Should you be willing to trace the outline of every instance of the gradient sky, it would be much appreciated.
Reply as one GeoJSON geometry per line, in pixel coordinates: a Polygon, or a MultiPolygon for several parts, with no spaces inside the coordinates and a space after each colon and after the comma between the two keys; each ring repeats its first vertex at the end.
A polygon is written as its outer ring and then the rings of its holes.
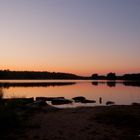
{"type": "Polygon", "coordinates": [[[103,74],[112,71],[120,74],[125,73],[140,72],[140,0],[0,0],[0,69],[21,70],[34,70],[68,72],[83,75],[89,75],[93,73],[101,73],[103,74]]]}

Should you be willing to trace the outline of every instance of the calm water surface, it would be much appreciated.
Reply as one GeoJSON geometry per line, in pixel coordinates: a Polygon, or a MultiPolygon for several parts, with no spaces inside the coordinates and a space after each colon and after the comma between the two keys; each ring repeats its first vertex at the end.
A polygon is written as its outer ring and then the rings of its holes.
{"type": "Polygon", "coordinates": [[[72,80],[8,80],[4,81],[0,80],[0,85],[1,87],[4,91],[4,98],[19,97],[36,97],[40,96],[47,97],[57,97],[61,96],[70,99],[77,96],[83,96],[91,100],[96,100],[96,103],[88,104],[82,104],[78,103],[67,105],[65,105],[65,107],[84,106],[89,106],[104,105],[108,101],[113,101],[117,104],[123,104],[127,105],[133,103],[131,102],[136,102],[140,103],[140,86],[128,85],[127,86],[122,83],[122,81],[118,81],[117,83],[111,82],[102,81],[102,82],[93,81],[89,81],[77,80],[76,81],[72,80]],[[99,103],[99,98],[101,97],[102,99],[102,104],[99,103]]]}

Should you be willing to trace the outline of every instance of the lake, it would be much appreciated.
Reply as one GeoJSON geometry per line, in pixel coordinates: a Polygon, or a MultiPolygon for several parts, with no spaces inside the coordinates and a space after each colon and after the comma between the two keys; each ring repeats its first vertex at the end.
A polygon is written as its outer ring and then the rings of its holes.
{"type": "Polygon", "coordinates": [[[128,105],[134,102],[140,103],[140,87],[139,83],[118,81],[117,82],[111,81],[107,82],[107,81],[77,80],[0,80],[0,88],[2,88],[4,92],[4,98],[21,97],[42,97],[66,97],[64,98],[70,99],[77,96],[83,96],[91,100],[96,100],[96,103],[87,103],[89,104],[75,103],[71,104],[62,106],[63,105],[57,107],[67,107],[84,106],[88,106],[105,105],[107,101],[112,101],[116,103],[114,104],[121,105],[128,105]],[[99,98],[102,98],[102,103],[99,103],[99,98]]]}

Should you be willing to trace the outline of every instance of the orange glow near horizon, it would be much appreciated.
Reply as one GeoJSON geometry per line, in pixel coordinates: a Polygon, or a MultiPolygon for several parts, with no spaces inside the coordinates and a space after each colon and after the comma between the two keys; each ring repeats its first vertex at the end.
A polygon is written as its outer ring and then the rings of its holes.
{"type": "Polygon", "coordinates": [[[40,68],[36,67],[31,67],[33,66],[27,67],[13,67],[12,65],[10,66],[1,67],[2,70],[4,70],[8,69],[12,71],[43,71],[54,72],[58,72],[71,73],[76,74],[82,76],[90,76],[95,73],[103,75],[105,75],[110,72],[114,72],[119,75],[122,75],[128,73],[139,73],[139,70],[137,69],[112,69],[114,68],[106,69],[101,68],[97,69],[99,68],[95,68],[92,70],[93,69],[89,70],[85,70],[81,68],[79,69],[77,68],[76,70],[76,67],[72,69],[73,68],[59,68],[61,67],[55,68],[40,67],[42,66],[38,67],[40,68]]]}

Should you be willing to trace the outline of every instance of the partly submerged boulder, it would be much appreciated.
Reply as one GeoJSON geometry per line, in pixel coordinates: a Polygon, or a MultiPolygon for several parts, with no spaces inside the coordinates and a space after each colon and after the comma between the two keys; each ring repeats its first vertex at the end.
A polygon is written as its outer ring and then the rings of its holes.
{"type": "Polygon", "coordinates": [[[36,97],[36,101],[42,100],[43,101],[51,101],[55,99],[66,99],[63,97],[36,97]]]}
{"type": "Polygon", "coordinates": [[[116,103],[112,101],[108,101],[107,100],[106,105],[112,105],[116,103]]]}
{"type": "Polygon", "coordinates": [[[140,106],[140,103],[137,103],[135,102],[131,104],[134,106],[140,106]]]}
{"type": "Polygon", "coordinates": [[[59,105],[68,104],[72,103],[72,101],[67,99],[60,98],[56,98],[51,101],[52,105],[59,105]]]}
{"type": "Polygon", "coordinates": [[[78,103],[78,102],[81,103],[95,103],[97,101],[93,100],[89,100],[82,96],[80,96],[72,98],[74,101],[78,103]]]}
{"type": "Polygon", "coordinates": [[[85,100],[86,100],[86,98],[82,96],[79,96],[72,98],[75,102],[81,102],[85,100]]]}
{"type": "Polygon", "coordinates": [[[41,106],[45,106],[47,104],[45,100],[38,100],[34,102],[34,105],[41,106]]]}
{"type": "Polygon", "coordinates": [[[34,102],[34,98],[32,97],[30,98],[12,98],[7,100],[8,104],[10,102],[14,103],[18,103],[23,105],[33,103],[34,102]]]}
{"type": "Polygon", "coordinates": [[[94,100],[90,100],[84,99],[86,100],[82,100],[81,103],[96,103],[96,101],[94,100]]]}
{"type": "Polygon", "coordinates": [[[47,101],[51,101],[55,99],[66,99],[63,97],[47,97],[47,101]]]}
{"type": "Polygon", "coordinates": [[[46,97],[36,97],[36,101],[47,101],[48,98],[46,97]]]}

